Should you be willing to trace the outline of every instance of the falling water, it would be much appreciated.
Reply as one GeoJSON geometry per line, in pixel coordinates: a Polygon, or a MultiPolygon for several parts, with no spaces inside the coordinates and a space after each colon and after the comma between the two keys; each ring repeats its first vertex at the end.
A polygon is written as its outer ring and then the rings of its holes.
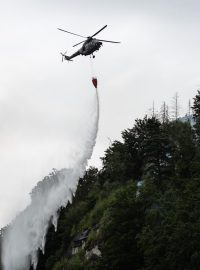
{"type": "Polygon", "coordinates": [[[90,117],[82,145],[80,146],[80,150],[76,155],[73,161],[73,166],[67,169],[63,169],[57,173],[57,181],[44,181],[42,184],[42,188],[34,188],[31,194],[31,204],[21,213],[20,213],[12,223],[6,233],[3,240],[3,247],[2,258],[4,270],[28,270],[31,264],[32,264],[36,270],[37,262],[37,253],[39,248],[44,252],[46,234],[49,226],[50,222],[54,225],[56,230],[58,215],[58,211],[60,207],[66,206],[68,202],[71,202],[73,194],[75,193],[78,183],[79,178],[83,177],[88,161],[92,154],[93,149],[95,145],[98,128],[99,116],[99,102],[98,93],[95,89],[95,94],[96,92],[93,109],[90,117]]]}

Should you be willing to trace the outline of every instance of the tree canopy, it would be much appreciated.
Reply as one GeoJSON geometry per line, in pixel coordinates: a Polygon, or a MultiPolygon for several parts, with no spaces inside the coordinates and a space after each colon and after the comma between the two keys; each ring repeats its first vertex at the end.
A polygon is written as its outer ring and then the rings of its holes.
{"type": "Polygon", "coordinates": [[[114,141],[106,151],[102,161],[102,169],[89,168],[84,177],[80,181],[72,204],[61,210],[57,233],[50,228],[47,235],[46,251],[44,255],[40,254],[37,270],[71,270],[75,269],[86,270],[130,270],[134,269],[141,270],[194,270],[199,269],[200,257],[200,150],[199,142],[200,134],[200,93],[199,90],[193,105],[195,124],[194,129],[189,122],[183,122],[178,119],[174,121],[161,121],[154,116],[136,120],[132,128],[122,131],[122,141],[114,141]],[[88,230],[88,236],[84,246],[74,255],[72,251],[74,240],[83,230],[88,230]],[[87,257],[97,246],[102,254],[87,257]]]}

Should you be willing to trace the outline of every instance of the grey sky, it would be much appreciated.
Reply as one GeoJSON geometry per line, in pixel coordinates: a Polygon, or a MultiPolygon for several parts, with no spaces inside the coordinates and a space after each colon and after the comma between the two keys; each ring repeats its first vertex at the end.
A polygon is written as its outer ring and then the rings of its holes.
{"type": "Polygon", "coordinates": [[[164,100],[170,105],[172,96],[178,90],[183,112],[185,112],[189,98],[193,97],[200,86],[200,39],[199,35],[200,23],[200,2],[192,0],[188,1],[179,0],[161,1],[128,1],[105,0],[99,1],[86,0],[68,1],[36,0],[22,1],[7,0],[1,2],[0,17],[0,31],[1,39],[0,60],[0,201],[0,226],[4,225],[20,210],[28,203],[28,193],[34,185],[54,167],[61,167],[70,162],[70,156],[74,149],[78,148],[80,132],[83,132],[91,102],[91,91],[94,91],[91,82],[90,61],[88,57],[79,57],[72,63],[62,63],[59,52],[67,50],[69,55],[74,52],[73,45],[82,39],[58,31],[57,26],[85,36],[92,34],[106,24],[109,26],[97,36],[100,38],[121,41],[121,45],[113,44],[105,44],[97,54],[94,63],[95,71],[99,81],[100,107],[100,123],[97,144],[90,164],[100,166],[99,157],[109,145],[109,140],[120,139],[120,133],[124,129],[132,126],[135,118],[144,116],[152,105],[153,99],[158,109],[164,100]]]}

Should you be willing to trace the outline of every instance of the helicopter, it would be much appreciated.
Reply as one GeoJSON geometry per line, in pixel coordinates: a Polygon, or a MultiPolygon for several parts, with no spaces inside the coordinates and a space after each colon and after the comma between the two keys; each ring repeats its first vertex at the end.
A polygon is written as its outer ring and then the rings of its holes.
{"type": "Polygon", "coordinates": [[[105,40],[93,38],[95,36],[98,34],[108,26],[106,25],[103,27],[94,34],[91,36],[86,37],[81,35],[70,32],[60,28],[58,28],[58,30],[74,35],[81,37],[85,39],[86,39],[72,46],[75,47],[78,45],[83,43],[82,47],[80,49],[70,56],[67,56],[65,51],[65,53],[63,53],[61,52],[62,57],[62,61],[64,60],[73,61],[71,59],[79,55],[83,55],[85,56],[89,55],[95,58],[95,55],[93,55],[94,52],[99,50],[100,48],[103,44],[102,42],[116,43],[120,43],[121,42],[105,40]]]}

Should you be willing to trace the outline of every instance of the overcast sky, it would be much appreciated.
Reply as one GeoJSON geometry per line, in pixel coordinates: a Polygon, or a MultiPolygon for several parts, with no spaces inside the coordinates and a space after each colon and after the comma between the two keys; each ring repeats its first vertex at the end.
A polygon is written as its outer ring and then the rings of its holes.
{"type": "Polygon", "coordinates": [[[57,27],[86,36],[91,35],[106,24],[109,26],[97,36],[102,39],[121,41],[121,44],[105,44],[96,55],[94,62],[95,73],[98,77],[100,101],[100,119],[99,132],[96,147],[90,164],[100,166],[99,157],[103,155],[105,149],[109,146],[110,140],[120,139],[121,131],[132,126],[136,118],[144,116],[155,101],[155,106],[158,110],[164,100],[170,105],[175,92],[179,92],[182,113],[186,113],[189,98],[193,98],[200,85],[200,2],[192,0],[151,0],[127,0],[123,1],[115,0],[106,1],[78,0],[73,1],[67,0],[8,0],[1,1],[0,18],[0,34],[1,38],[0,55],[0,195],[0,228],[8,222],[30,202],[28,194],[35,184],[51,171],[53,167],[60,168],[69,164],[71,155],[78,146],[81,132],[85,126],[92,100],[91,67],[89,57],[80,56],[70,63],[62,63],[60,52],[66,51],[70,55],[75,51],[72,45],[77,43],[83,39],[57,30],[57,27]]]}

